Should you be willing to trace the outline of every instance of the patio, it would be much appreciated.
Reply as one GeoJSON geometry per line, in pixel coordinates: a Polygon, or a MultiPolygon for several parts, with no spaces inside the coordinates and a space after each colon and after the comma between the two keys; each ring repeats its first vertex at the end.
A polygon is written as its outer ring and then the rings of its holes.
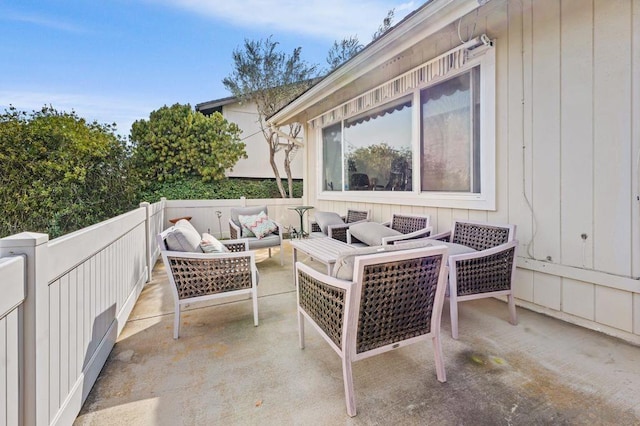
{"type": "MultiPolygon", "coordinates": [[[[460,340],[451,339],[448,305],[444,306],[442,336],[447,378],[444,384],[437,382],[431,345],[416,344],[353,364],[358,416],[350,419],[346,413],[340,359],[311,327],[307,327],[305,350],[298,349],[295,288],[293,283],[291,246],[286,242],[285,266],[281,268],[278,253],[268,259],[266,250],[258,251],[260,327],[253,327],[250,301],[193,304],[184,311],[180,340],[172,339],[173,303],[162,261],[156,264],[153,280],[146,285],[131,315],[74,424],[78,425],[221,424],[598,424],[640,424],[640,347],[518,307],[519,325],[513,326],[507,322],[508,310],[495,298],[466,302],[460,307],[460,340]]],[[[301,260],[324,272],[325,266],[300,255],[301,260]]]]}

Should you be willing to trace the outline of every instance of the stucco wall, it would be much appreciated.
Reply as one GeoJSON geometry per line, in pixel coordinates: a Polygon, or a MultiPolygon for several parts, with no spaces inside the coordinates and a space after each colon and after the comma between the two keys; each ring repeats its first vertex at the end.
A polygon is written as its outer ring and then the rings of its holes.
{"type": "MultiPolygon", "coordinates": [[[[258,124],[258,115],[256,109],[255,104],[250,104],[232,103],[223,107],[223,116],[229,121],[236,123],[243,130],[241,138],[246,145],[246,151],[249,158],[239,160],[235,167],[226,173],[228,177],[269,178],[274,178],[273,170],[269,162],[269,147],[262,133],[258,124]]],[[[300,179],[303,177],[303,167],[302,154],[299,150],[291,165],[293,178],[300,179]]],[[[276,153],[276,163],[278,166],[281,178],[286,178],[284,166],[284,155],[283,151],[276,153]]]]}

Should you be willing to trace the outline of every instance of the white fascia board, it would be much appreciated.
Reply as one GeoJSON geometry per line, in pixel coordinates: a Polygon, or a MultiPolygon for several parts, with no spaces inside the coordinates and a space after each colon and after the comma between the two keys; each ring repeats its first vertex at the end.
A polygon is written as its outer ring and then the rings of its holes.
{"type": "Polygon", "coordinates": [[[369,72],[392,57],[406,50],[481,6],[487,0],[433,0],[432,2],[390,30],[388,34],[366,48],[360,53],[348,61],[275,114],[268,119],[269,124],[276,126],[283,124],[296,115],[369,72]]]}

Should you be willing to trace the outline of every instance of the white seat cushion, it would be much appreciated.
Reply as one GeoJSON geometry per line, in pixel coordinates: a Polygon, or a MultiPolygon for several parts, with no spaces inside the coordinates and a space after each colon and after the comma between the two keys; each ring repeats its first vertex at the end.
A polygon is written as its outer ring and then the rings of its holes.
{"type": "Polygon", "coordinates": [[[355,257],[370,254],[382,253],[426,247],[439,244],[433,244],[429,241],[422,240],[413,242],[394,245],[384,245],[364,247],[344,252],[340,254],[336,261],[332,274],[334,277],[349,281],[353,280],[355,257]]]}
{"type": "Polygon", "coordinates": [[[188,220],[184,219],[178,221],[167,234],[165,241],[168,250],[186,252],[203,252],[200,246],[201,240],[200,234],[198,232],[188,220]]]}
{"type": "Polygon", "coordinates": [[[369,246],[377,246],[382,244],[382,238],[392,236],[402,235],[402,233],[376,222],[362,222],[350,226],[349,231],[351,235],[369,246]]]}
{"type": "Polygon", "coordinates": [[[343,219],[335,212],[329,212],[319,211],[314,214],[315,219],[323,234],[328,234],[328,226],[339,225],[343,225],[344,223],[343,219]]]}

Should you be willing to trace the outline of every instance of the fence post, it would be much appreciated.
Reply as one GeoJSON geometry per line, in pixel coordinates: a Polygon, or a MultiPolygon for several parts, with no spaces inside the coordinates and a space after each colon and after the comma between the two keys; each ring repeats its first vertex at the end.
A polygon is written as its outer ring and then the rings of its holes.
{"type": "Polygon", "coordinates": [[[49,424],[49,372],[49,320],[48,279],[49,267],[47,254],[49,238],[47,234],[25,232],[0,239],[0,257],[22,254],[26,256],[26,296],[24,304],[23,355],[24,380],[23,393],[23,410],[22,416],[25,426],[44,425],[49,424]]]}
{"type": "Polygon", "coordinates": [[[145,244],[146,257],[147,273],[147,282],[150,282],[152,279],[152,269],[153,271],[152,258],[153,252],[151,244],[153,244],[155,240],[155,236],[151,235],[152,226],[151,225],[151,204],[148,202],[141,202],[140,207],[145,209],[145,235],[146,239],[145,244]]]}

